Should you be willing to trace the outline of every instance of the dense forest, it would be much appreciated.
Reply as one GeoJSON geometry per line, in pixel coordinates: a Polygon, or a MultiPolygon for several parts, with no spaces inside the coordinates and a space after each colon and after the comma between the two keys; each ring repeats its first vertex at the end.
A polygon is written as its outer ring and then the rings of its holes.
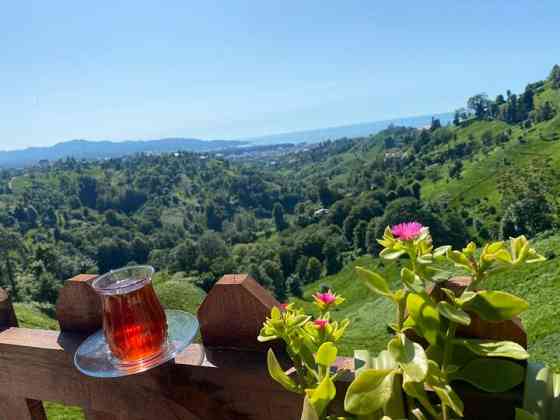
{"type": "Polygon", "coordinates": [[[555,66],[546,80],[529,84],[521,95],[508,92],[493,99],[482,93],[469,98],[464,109],[456,110],[453,124],[444,126],[435,118],[427,128],[391,127],[371,137],[333,140],[270,160],[255,161],[231,160],[217,153],[200,154],[184,152],[155,155],[142,154],[100,161],[68,159],[26,169],[0,171],[0,286],[10,290],[15,301],[39,302],[46,311],[52,308],[63,281],[81,272],[98,273],[129,264],[148,264],[206,291],[226,272],[248,272],[282,299],[301,295],[304,285],[341,270],[346,264],[363,255],[378,252],[376,240],[386,226],[404,220],[417,220],[430,227],[435,241],[460,247],[470,238],[481,241],[521,234],[532,236],[557,227],[560,156],[560,66],[555,66]]]}

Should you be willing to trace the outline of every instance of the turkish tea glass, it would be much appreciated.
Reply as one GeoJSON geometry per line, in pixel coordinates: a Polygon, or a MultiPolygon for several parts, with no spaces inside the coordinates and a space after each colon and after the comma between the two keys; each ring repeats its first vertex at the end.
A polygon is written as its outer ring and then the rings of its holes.
{"type": "Polygon", "coordinates": [[[92,284],[93,289],[102,297],[103,317],[103,331],[109,348],[113,355],[124,363],[137,363],[158,357],[165,349],[168,329],[166,315],[151,283],[154,272],[153,266],[131,266],[109,272],[95,279],[92,284]]]}

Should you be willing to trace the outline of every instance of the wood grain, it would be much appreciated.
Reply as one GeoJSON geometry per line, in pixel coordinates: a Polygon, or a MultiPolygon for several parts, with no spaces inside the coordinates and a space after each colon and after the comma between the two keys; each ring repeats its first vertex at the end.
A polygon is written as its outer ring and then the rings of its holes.
{"type": "Polygon", "coordinates": [[[90,285],[91,281],[97,277],[97,275],[80,274],[66,281],[59,294],[56,306],[56,316],[62,331],[66,331],[90,333],[94,332],[100,329],[102,325],[102,314],[101,299],[96,293],[90,285]]]}
{"type": "Polygon", "coordinates": [[[257,337],[264,321],[269,314],[273,306],[281,305],[271,294],[247,274],[230,274],[222,277],[212,288],[199,308],[198,315],[203,343],[207,347],[253,350],[264,351],[270,347],[258,342],[257,337]]]}

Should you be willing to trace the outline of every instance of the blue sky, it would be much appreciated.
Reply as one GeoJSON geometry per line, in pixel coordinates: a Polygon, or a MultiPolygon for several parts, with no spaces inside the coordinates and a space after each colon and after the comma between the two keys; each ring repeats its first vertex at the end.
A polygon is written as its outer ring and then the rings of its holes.
{"type": "Polygon", "coordinates": [[[544,78],[555,63],[560,62],[560,2],[554,1],[325,1],[141,1],[4,1],[0,11],[0,150],[52,144],[75,138],[98,139],[143,139],[175,136],[208,138],[237,138],[448,111],[462,105],[468,96],[482,91],[492,95],[509,89],[520,91],[526,83],[544,78]]]}

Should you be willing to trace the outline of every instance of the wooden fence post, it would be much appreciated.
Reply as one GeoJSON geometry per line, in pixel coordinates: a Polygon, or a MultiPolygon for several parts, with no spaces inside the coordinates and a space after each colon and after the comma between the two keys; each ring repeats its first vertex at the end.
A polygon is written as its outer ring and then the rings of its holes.
{"type": "Polygon", "coordinates": [[[271,294],[247,274],[230,274],[222,277],[212,288],[199,308],[198,313],[202,339],[206,348],[254,350],[261,351],[265,350],[270,346],[257,342],[257,337],[264,321],[274,306],[281,305],[271,294]]]}
{"type": "MultiPolygon", "coordinates": [[[[46,420],[46,415],[41,401],[22,398],[18,396],[4,394],[0,389],[0,420],[46,420]]],[[[7,328],[19,326],[17,320],[10,297],[6,291],[0,288],[0,331],[7,328]]]]}

